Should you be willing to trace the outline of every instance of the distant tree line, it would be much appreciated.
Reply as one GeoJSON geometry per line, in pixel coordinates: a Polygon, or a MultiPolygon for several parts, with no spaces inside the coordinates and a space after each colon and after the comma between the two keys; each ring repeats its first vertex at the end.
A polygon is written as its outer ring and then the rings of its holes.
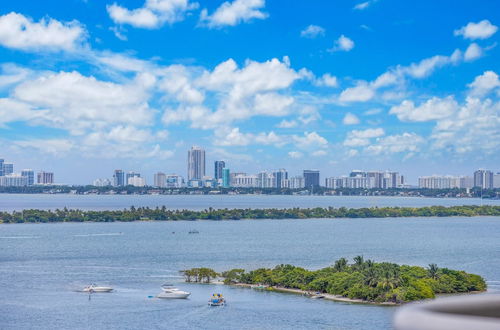
{"type": "MultiPolygon", "coordinates": [[[[309,190],[305,189],[271,188],[240,188],[242,187],[218,188],[172,188],[138,187],[130,186],[116,187],[112,186],[98,187],[89,185],[85,186],[36,186],[14,187],[0,187],[0,193],[8,193],[37,194],[41,193],[50,194],[120,194],[179,194],[183,195],[192,194],[199,194],[203,195],[210,194],[260,194],[277,195],[310,194],[309,190]]],[[[314,187],[314,195],[351,196],[398,196],[421,197],[481,197],[487,199],[500,198],[500,189],[487,189],[473,188],[467,193],[466,189],[433,189],[411,188],[391,188],[387,189],[375,188],[370,189],[358,188],[344,188],[332,189],[324,187],[314,187]]]]}
{"type": "Polygon", "coordinates": [[[165,206],[153,208],[143,207],[120,210],[86,211],[75,209],[67,209],[45,210],[33,209],[9,212],[0,212],[0,223],[21,223],[26,222],[35,223],[58,222],[110,222],[119,221],[124,222],[141,220],[146,221],[152,220],[159,221],[188,220],[229,220],[252,219],[298,219],[321,218],[376,218],[399,217],[423,217],[476,216],[500,216],[500,206],[489,205],[479,206],[467,205],[463,206],[453,206],[447,207],[441,206],[419,207],[401,207],[339,208],[291,208],[279,209],[275,208],[265,209],[217,209],[211,208],[200,211],[188,210],[169,210],[165,206]]]}
{"type": "Polygon", "coordinates": [[[378,263],[371,260],[364,260],[363,256],[357,256],[351,265],[346,258],[341,258],[328,267],[314,271],[290,265],[279,265],[272,269],[262,268],[247,272],[242,269],[234,269],[221,273],[225,284],[234,284],[241,283],[283,287],[338,295],[349,298],[381,303],[386,302],[400,303],[423,299],[434,298],[436,294],[464,293],[478,291],[485,291],[487,287],[484,279],[480,276],[446,268],[440,268],[435,264],[431,264],[426,268],[415,266],[401,265],[385,262],[378,263]]]}

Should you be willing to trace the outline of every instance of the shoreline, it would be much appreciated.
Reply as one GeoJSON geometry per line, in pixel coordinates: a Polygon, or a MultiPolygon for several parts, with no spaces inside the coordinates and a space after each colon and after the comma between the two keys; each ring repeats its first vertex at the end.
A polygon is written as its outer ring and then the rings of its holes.
{"type": "MultiPolygon", "coordinates": [[[[381,302],[381,303],[359,299],[353,299],[338,295],[334,295],[326,293],[321,293],[322,299],[327,300],[339,302],[349,303],[356,304],[365,304],[390,307],[395,306],[399,306],[403,304],[391,302],[381,302]]],[[[300,295],[308,297],[312,299],[316,294],[309,291],[301,290],[299,289],[287,288],[276,286],[269,286],[261,290],[266,291],[266,290],[270,291],[288,293],[300,295]]],[[[235,284],[229,284],[232,286],[252,289],[255,285],[248,284],[244,283],[237,283],[235,284]]]]}

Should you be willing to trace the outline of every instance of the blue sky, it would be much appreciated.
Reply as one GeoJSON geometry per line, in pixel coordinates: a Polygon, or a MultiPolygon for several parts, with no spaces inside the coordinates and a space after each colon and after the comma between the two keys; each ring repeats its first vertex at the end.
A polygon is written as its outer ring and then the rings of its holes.
{"type": "Polygon", "coordinates": [[[419,175],[442,174],[469,174],[479,166],[499,171],[500,123],[499,41],[500,5],[497,1],[398,1],[392,0],[350,1],[305,1],[239,0],[232,1],[144,0],[99,1],[95,0],[39,1],[19,1],[2,4],[0,15],[0,129],[1,158],[15,163],[17,171],[27,167],[56,171],[56,181],[63,183],[87,183],[98,177],[110,177],[114,168],[143,172],[149,180],[155,171],[185,175],[187,151],[193,143],[207,149],[207,169],[211,174],[213,160],[223,159],[233,171],[255,172],[285,167],[293,174],[307,168],[320,168],[323,177],[342,175],[353,169],[398,169],[414,183],[419,175]]]}

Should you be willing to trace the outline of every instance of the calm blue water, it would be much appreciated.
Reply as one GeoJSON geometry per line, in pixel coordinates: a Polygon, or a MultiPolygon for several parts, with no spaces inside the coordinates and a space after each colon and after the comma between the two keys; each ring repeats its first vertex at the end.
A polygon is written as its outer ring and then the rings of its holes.
{"type": "Polygon", "coordinates": [[[102,210],[123,209],[131,206],[140,207],[155,207],[164,205],[171,209],[183,209],[202,210],[210,207],[217,208],[260,208],[315,207],[350,207],[354,208],[378,206],[406,206],[413,207],[439,205],[445,206],[462,205],[500,205],[500,200],[491,200],[472,198],[432,198],[410,197],[376,197],[354,196],[301,196],[293,195],[289,196],[275,195],[82,195],[16,194],[0,194],[0,211],[9,211],[27,209],[39,209],[74,208],[89,210],[102,210]]]}
{"type": "Polygon", "coordinates": [[[431,263],[481,274],[489,281],[491,290],[500,291],[500,222],[498,217],[458,218],[361,219],[341,220],[284,220],[164,222],[57,224],[20,224],[0,225],[0,329],[208,329],[389,329],[396,307],[371,306],[312,300],[291,294],[271,293],[213,285],[184,284],[178,276],[178,270],[206,265],[220,271],[236,267],[249,269],[286,263],[312,268],[324,267],[343,256],[351,258],[361,253],[365,258],[426,266],[431,263]],[[158,293],[160,285],[166,281],[174,282],[181,288],[192,292],[190,299],[172,301],[147,298],[158,293]],[[75,291],[91,282],[113,285],[117,291],[109,294],[94,294],[89,302],[87,295],[75,291]],[[215,291],[222,291],[230,302],[226,308],[208,308],[207,299],[215,291]],[[188,234],[189,229],[198,229],[200,234],[188,234]]]}

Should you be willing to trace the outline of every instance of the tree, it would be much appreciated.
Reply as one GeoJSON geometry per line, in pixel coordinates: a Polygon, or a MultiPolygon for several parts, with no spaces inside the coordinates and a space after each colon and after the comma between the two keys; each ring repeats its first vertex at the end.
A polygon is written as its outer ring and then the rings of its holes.
{"type": "Polygon", "coordinates": [[[334,268],[336,271],[341,272],[345,270],[346,270],[347,266],[347,259],[343,257],[335,261],[334,268]]]}
{"type": "Polygon", "coordinates": [[[433,279],[436,280],[439,278],[439,269],[437,265],[438,264],[431,263],[433,264],[429,264],[429,266],[427,270],[428,272],[428,276],[433,279]]]}

